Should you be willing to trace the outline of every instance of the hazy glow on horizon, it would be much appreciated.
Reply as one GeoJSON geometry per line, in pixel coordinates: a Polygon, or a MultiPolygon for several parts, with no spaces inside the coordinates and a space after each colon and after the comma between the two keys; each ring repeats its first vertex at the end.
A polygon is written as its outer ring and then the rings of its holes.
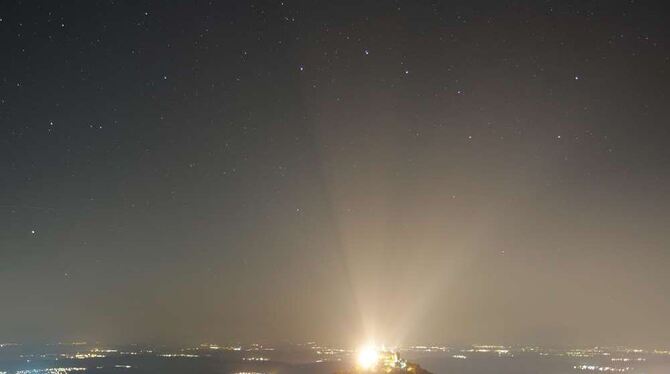
{"type": "Polygon", "coordinates": [[[9,2],[0,5],[2,53],[0,88],[0,342],[84,341],[239,346],[243,343],[315,342],[349,348],[368,341],[383,347],[485,343],[512,345],[663,345],[670,340],[670,234],[670,105],[669,32],[662,2],[396,1],[332,1],[170,2],[93,1],[73,2],[9,2]]]}

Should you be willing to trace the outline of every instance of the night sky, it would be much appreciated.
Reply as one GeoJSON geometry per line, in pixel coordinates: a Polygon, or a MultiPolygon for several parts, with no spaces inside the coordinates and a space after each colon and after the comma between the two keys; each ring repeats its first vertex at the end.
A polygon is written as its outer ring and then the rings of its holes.
{"type": "Polygon", "coordinates": [[[670,56],[670,23],[662,1],[284,1],[3,1],[0,7],[0,341],[209,342],[314,341],[350,344],[371,339],[388,344],[483,343],[667,345],[670,340],[670,56]]]}

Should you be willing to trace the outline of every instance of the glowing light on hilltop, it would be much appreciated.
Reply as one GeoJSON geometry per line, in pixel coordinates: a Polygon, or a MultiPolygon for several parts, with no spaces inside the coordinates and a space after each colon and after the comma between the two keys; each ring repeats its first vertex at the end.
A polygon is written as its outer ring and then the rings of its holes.
{"type": "Polygon", "coordinates": [[[366,346],[358,350],[357,355],[357,364],[360,369],[366,370],[370,370],[374,369],[377,365],[379,361],[380,356],[378,350],[371,346],[366,346]]]}

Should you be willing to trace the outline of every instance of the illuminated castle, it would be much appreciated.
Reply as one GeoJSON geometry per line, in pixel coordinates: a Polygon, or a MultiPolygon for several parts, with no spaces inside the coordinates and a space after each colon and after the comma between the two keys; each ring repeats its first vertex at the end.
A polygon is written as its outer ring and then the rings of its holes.
{"type": "Polygon", "coordinates": [[[416,364],[410,363],[400,357],[397,352],[386,350],[377,350],[373,348],[364,348],[359,351],[357,356],[356,369],[351,372],[341,374],[356,374],[360,373],[379,374],[383,373],[394,374],[408,373],[415,374],[431,374],[416,364]]]}

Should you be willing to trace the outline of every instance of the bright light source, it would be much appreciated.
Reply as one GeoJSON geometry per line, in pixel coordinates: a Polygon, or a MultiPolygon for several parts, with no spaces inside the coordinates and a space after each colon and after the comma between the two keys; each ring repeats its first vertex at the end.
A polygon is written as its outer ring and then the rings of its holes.
{"type": "Polygon", "coordinates": [[[371,346],[366,346],[359,350],[357,358],[357,363],[360,368],[364,370],[370,370],[374,369],[377,365],[379,360],[379,353],[376,349],[371,346]]]}

